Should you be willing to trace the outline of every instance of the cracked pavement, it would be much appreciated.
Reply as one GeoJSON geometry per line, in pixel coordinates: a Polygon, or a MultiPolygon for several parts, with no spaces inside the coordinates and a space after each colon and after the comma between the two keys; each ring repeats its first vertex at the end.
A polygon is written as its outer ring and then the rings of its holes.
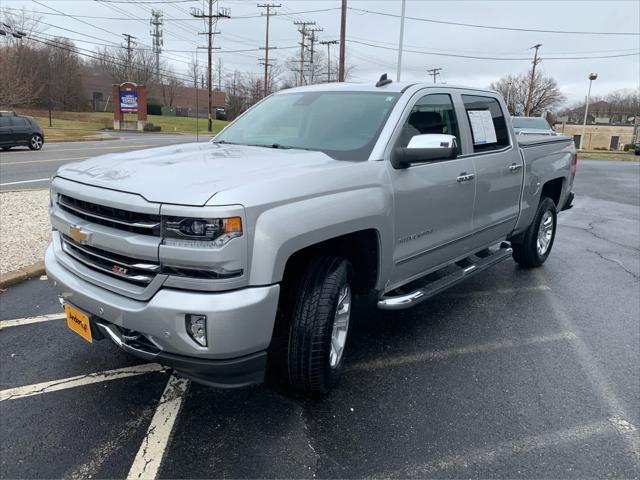
{"type": "MultiPolygon", "coordinates": [[[[557,237],[548,263],[534,272],[523,270],[508,260],[409,311],[383,313],[359,304],[342,384],[325,399],[309,399],[275,387],[259,386],[224,392],[195,384],[167,389],[169,373],[158,371],[0,402],[0,478],[126,478],[143,443],[149,447],[158,429],[152,422],[160,408],[182,401],[159,471],[159,478],[360,478],[364,477],[497,478],[639,478],[640,368],[640,163],[579,161],[574,209],[560,214],[557,237]]],[[[136,366],[139,362],[106,341],[90,345],[66,329],[63,320],[0,329],[0,390],[136,366]]],[[[60,312],[55,291],[49,283],[35,279],[7,289],[0,297],[0,320],[6,320],[60,312]]],[[[157,452],[144,462],[158,462],[157,452]]]]}

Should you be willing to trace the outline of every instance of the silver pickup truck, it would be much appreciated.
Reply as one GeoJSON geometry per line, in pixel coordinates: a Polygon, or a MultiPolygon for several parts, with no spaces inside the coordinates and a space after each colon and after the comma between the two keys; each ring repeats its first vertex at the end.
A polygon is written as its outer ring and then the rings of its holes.
{"type": "Polygon", "coordinates": [[[108,339],[135,356],[169,366],[188,378],[213,386],[236,387],[262,382],[267,374],[309,394],[325,394],[338,382],[345,360],[353,298],[375,298],[380,309],[409,308],[510,256],[524,268],[540,266],[547,258],[554,242],[557,212],[570,207],[577,159],[573,141],[565,136],[516,139],[503,99],[494,91],[425,84],[394,83],[383,79],[376,84],[331,84],[291,89],[273,94],[243,114],[208,143],[185,144],[103,156],[61,167],[51,182],[50,210],[54,236],[45,258],[47,273],[60,289],[69,327],[88,341],[108,339]]]}

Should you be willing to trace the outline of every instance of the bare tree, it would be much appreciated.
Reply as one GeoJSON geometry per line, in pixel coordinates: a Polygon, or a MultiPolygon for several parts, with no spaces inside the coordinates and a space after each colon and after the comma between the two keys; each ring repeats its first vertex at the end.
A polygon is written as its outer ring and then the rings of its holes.
{"type": "Polygon", "coordinates": [[[50,42],[44,50],[46,57],[48,70],[47,79],[47,101],[51,101],[53,108],[65,110],[81,110],[83,102],[81,83],[81,67],[82,63],[73,43],[67,39],[55,39],[50,42]]]}
{"type": "Polygon", "coordinates": [[[183,84],[180,80],[176,78],[175,73],[170,67],[166,67],[164,71],[164,80],[161,85],[161,89],[163,98],[163,101],[166,106],[172,107],[174,102],[178,87],[182,86],[183,84]]]}
{"type": "Polygon", "coordinates": [[[191,82],[194,88],[198,88],[198,84],[202,75],[204,71],[203,66],[198,63],[196,54],[194,55],[190,61],[188,65],[188,71],[191,82]]]}
{"type": "MultiPolygon", "coordinates": [[[[135,83],[145,85],[149,88],[157,86],[156,73],[156,63],[155,54],[149,50],[135,49],[133,51],[131,62],[131,78],[128,78],[128,61],[126,48],[122,47],[104,47],[96,50],[94,64],[99,70],[108,75],[114,83],[122,83],[129,80],[135,83]]],[[[162,72],[167,68],[162,61],[159,69],[162,72]]],[[[161,74],[161,81],[167,78],[166,74],[161,74]]]]}
{"type": "MultiPolygon", "coordinates": [[[[531,106],[531,116],[541,116],[546,112],[552,110],[562,104],[566,98],[559,88],[556,79],[546,75],[541,71],[537,71],[533,83],[531,106]]],[[[531,72],[514,75],[510,74],[501,78],[497,81],[492,83],[490,87],[502,94],[511,114],[520,115],[525,111],[531,72]]]]}

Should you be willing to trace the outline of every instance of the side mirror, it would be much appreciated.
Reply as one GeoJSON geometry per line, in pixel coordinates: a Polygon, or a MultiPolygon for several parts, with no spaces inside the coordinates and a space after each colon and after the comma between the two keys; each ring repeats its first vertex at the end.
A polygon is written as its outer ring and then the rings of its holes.
{"type": "Polygon", "coordinates": [[[394,168],[399,169],[408,168],[411,164],[431,161],[453,159],[457,157],[457,141],[455,136],[443,134],[422,134],[412,137],[407,147],[396,147],[392,153],[391,161],[394,168]]]}

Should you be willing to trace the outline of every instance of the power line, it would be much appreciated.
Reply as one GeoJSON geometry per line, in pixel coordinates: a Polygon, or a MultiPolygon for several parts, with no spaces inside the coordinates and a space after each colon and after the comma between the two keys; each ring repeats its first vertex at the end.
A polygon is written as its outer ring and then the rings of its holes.
{"type": "MultiPolygon", "coordinates": [[[[610,32],[588,31],[571,31],[557,30],[533,29],[514,27],[506,27],[489,25],[473,24],[440,20],[418,17],[413,17],[405,16],[406,19],[431,23],[484,29],[528,32],[541,33],[564,34],[597,35],[636,36],[640,36],[640,32],[610,32]]],[[[348,7],[348,9],[362,13],[371,14],[396,18],[400,18],[402,16],[394,14],[357,8],[352,7],[348,7]]]]}
{"type": "MultiPolygon", "coordinates": [[[[486,60],[509,61],[520,61],[525,60],[529,61],[531,57],[497,57],[465,55],[459,54],[446,53],[423,50],[410,50],[404,49],[405,52],[428,55],[473,59],[486,60]]],[[[545,60],[572,60],[593,59],[616,58],[620,57],[637,56],[640,52],[640,51],[632,53],[611,55],[580,57],[545,57],[545,60]]],[[[396,48],[350,39],[346,42],[387,50],[395,51],[398,49],[396,48]]]]}

